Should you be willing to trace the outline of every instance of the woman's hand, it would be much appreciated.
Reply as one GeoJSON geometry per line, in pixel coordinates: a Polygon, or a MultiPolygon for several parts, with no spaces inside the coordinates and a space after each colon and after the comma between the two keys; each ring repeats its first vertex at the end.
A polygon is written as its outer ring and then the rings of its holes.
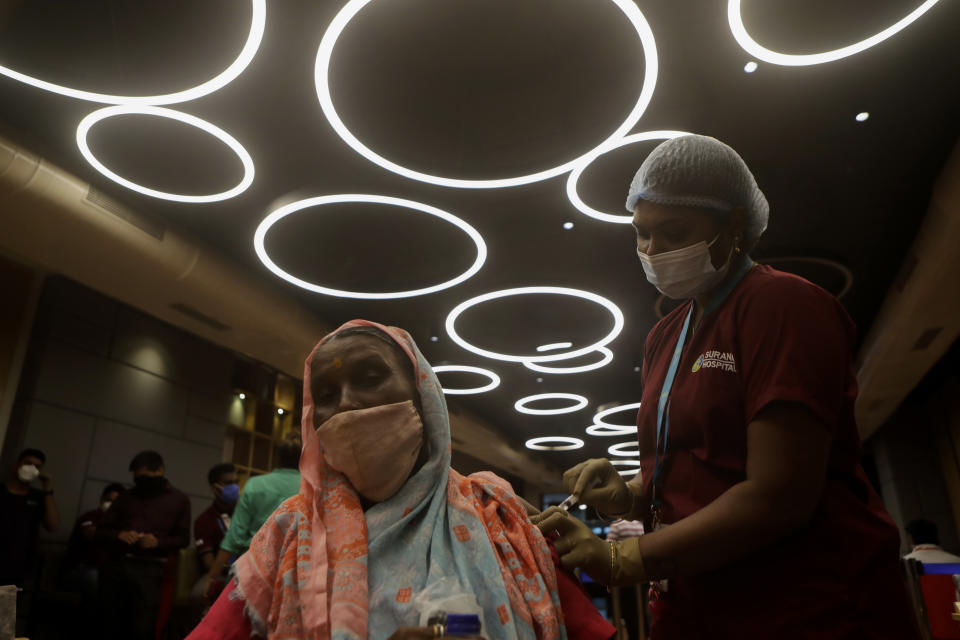
{"type": "Polygon", "coordinates": [[[587,572],[593,580],[608,585],[612,576],[612,565],[610,545],[592,533],[586,524],[558,507],[551,507],[538,516],[531,518],[532,522],[539,527],[544,536],[556,531],[559,535],[553,542],[554,548],[560,557],[561,566],[569,571],[575,568],[580,568],[587,572]]]}
{"type": "Polygon", "coordinates": [[[634,495],[623,478],[606,458],[587,460],[566,471],[563,476],[563,485],[565,490],[577,497],[578,502],[593,507],[607,516],[617,516],[628,515],[632,510],[634,502],[634,495]]]}

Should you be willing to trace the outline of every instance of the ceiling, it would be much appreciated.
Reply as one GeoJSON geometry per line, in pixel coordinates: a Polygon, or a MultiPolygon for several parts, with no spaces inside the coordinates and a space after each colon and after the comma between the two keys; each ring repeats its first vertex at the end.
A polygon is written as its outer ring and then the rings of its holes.
{"type": "MultiPolygon", "coordinates": [[[[931,184],[960,131],[959,3],[942,0],[902,31],[864,52],[823,64],[781,67],[745,52],[731,34],[725,2],[682,0],[630,4],[628,0],[372,0],[346,23],[329,57],[329,94],[344,127],[370,150],[409,171],[468,182],[522,177],[563,165],[589,152],[615,133],[672,130],[710,134],[736,147],[753,170],[771,205],[770,227],[754,256],[811,279],[837,294],[865,334],[924,214],[931,184]],[[645,20],[656,42],[656,83],[639,36],[645,20]],[[643,115],[632,125],[640,96],[650,97],[643,115]]],[[[532,437],[556,435],[586,439],[584,450],[537,454],[561,468],[631,437],[593,437],[583,434],[598,406],[638,401],[644,337],[656,321],[658,293],[644,281],[629,226],[586,217],[570,204],[566,173],[528,184],[501,188],[455,188],[409,178],[370,162],[338,135],[320,105],[314,79],[318,48],[344,2],[288,1],[267,3],[264,35],[250,62],[233,81],[205,96],[164,107],[208,121],[234,137],[252,158],[256,176],[238,196],[209,203],[183,203],[143,195],[101,176],[78,151],[76,126],[102,104],[49,92],[0,75],[0,127],[6,135],[89,181],[116,199],[214,246],[305,303],[331,325],[359,316],[407,328],[432,363],[486,367],[501,376],[501,386],[484,394],[456,396],[456,402],[488,421],[519,446],[532,437]],[[457,216],[482,236],[488,254],[479,272],[455,286],[421,296],[381,300],[346,298],[305,291],[267,272],[254,250],[253,235],[269,212],[300,199],[340,194],[369,194],[415,201],[457,216]],[[613,302],[624,316],[624,330],[608,344],[614,361],[593,371],[567,375],[533,372],[521,364],[482,357],[457,345],[443,326],[450,310],[470,298],[502,289],[533,286],[566,287],[590,292],[613,302]],[[583,394],[587,407],[561,415],[523,415],[513,409],[521,397],[553,392],[583,394]]],[[[200,85],[228,69],[246,44],[256,3],[234,0],[36,0],[0,3],[0,66],[75,89],[127,96],[165,94],[200,85]]],[[[476,263],[477,246],[461,228],[423,212],[375,203],[338,203],[308,208],[279,220],[266,236],[265,249],[278,268],[332,289],[373,292],[417,290],[455,278],[476,263]]],[[[242,182],[245,170],[237,155],[212,135],[176,120],[146,115],[115,115],[90,126],[87,139],[92,156],[128,180],[165,193],[218,194],[242,182]]],[[[466,310],[455,325],[460,337],[479,347],[504,354],[531,355],[543,344],[569,342],[578,350],[602,340],[613,327],[613,316],[596,303],[569,296],[538,294],[498,298],[466,310]]],[[[757,42],[773,50],[803,55],[833,50],[880,33],[918,7],[918,0],[839,3],[822,0],[745,1],[742,23],[757,42]]],[[[583,168],[576,191],[585,204],[620,216],[629,179],[657,139],[614,148],[583,168]]],[[[445,387],[485,385],[480,375],[442,373],[445,387]]],[[[540,364],[563,368],[598,360],[595,352],[573,360],[540,364]]],[[[567,400],[533,403],[533,409],[565,406],[567,400]]],[[[623,412],[610,420],[628,425],[632,416],[623,412]]]]}

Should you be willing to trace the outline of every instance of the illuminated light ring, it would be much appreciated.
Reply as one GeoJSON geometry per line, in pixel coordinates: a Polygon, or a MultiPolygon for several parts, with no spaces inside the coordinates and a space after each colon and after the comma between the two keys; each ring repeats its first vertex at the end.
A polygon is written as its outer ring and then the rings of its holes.
{"type": "Polygon", "coordinates": [[[935,5],[940,0],[927,0],[905,17],[879,33],[856,43],[834,50],[812,54],[786,54],[773,51],[762,46],[751,37],[742,21],[741,10],[741,0],[729,0],[727,11],[728,22],[732,33],[738,44],[746,51],[759,59],[769,63],[784,66],[805,66],[830,62],[859,53],[891,37],[915,21],[935,5]]]}
{"type": "Polygon", "coordinates": [[[632,215],[618,215],[601,212],[587,205],[580,197],[577,189],[579,180],[582,174],[598,157],[618,148],[634,143],[652,140],[666,140],[692,134],[688,132],[665,130],[658,130],[636,133],[614,141],[609,141],[594,151],[576,161],[576,165],[567,177],[566,190],[568,199],[573,206],[583,214],[595,219],[606,222],[628,224],[632,222],[632,215]]]}
{"type": "Polygon", "coordinates": [[[639,444],[637,441],[629,441],[612,445],[608,448],[608,452],[610,455],[622,457],[636,457],[640,455],[639,444]],[[625,447],[633,447],[635,448],[628,451],[622,450],[625,447]]]}
{"type": "Polygon", "coordinates": [[[548,351],[568,348],[573,346],[572,342],[560,342],[558,343],[554,343],[542,345],[537,347],[536,350],[538,352],[543,352],[548,351]]]}
{"type": "Polygon", "coordinates": [[[514,407],[517,412],[533,415],[557,415],[575,412],[587,406],[589,402],[586,397],[577,394],[567,393],[545,393],[527,396],[516,401],[514,407]],[[525,406],[531,402],[552,399],[572,400],[575,403],[566,407],[551,409],[532,409],[525,406]]]}
{"type": "Polygon", "coordinates": [[[477,296],[459,304],[447,315],[445,329],[453,341],[463,348],[471,352],[488,358],[512,362],[553,362],[570,359],[596,351],[605,346],[619,335],[624,325],[624,316],[618,307],[608,299],[590,292],[576,289],[560,287],[535,286],[508,289],[491,292],[477,296]],[[608,334],[595,343],[579,349],[557,354],[522,356],[498,353],[477,347],[464,340],[456,331],[455,324],[458,317],[467,309],[480,303],[503,297],[530,294],[546,294],[567,295],[592,301],[606,308],[614,318],[614,326],[608,334]]]}
{"type": "Polygon", "coordinates": [[[641,471],[641,464],[639,460],[609,460],[610,464],[614,466],[624,466],[633,465],[636,467],[619,471],[618,474],[622,476],[634,476],[641,471]]]}
{"type": "Polygon", "coordinates": [[[553,451],[562,451],[578,449],[584,447],[584,442],[582,439],[562,436],[544,436],[530,439],[526,441],[525,446],[530,449],[534,450],[553,451]],[[559,445],[545,445],[544,442],[561,442],[567,444],[559,445]]]}
{"type": "Polygon", "coordinates": [[[603,357],[599,361],[585,365],[573,367],[552,367],[525,361],[523,363],[524,367],[534,371],[553,374],[569,374],[580,373],[595,370],[607,365],[613,360],[613,354],[611,350],[606,347],[601,347],[596,351],[601,353],[603,357]]]}
{"type": "Polygon", "coordinates": [[[238,77],[248,66],[258,50],[263,38],[266,12],[266,0],[252,0],[252,15],[249,35],[238,57],[220,74],[195,87],[174,93],[149,96],[124,96],[98,93],[75,89],[42,80],[0,65],[0,74],[31,86],[61,95],[87,101],[110,104],[166,105],[180,103],[196,99],[210,94],[222,88],[238,77]]]}
{"type": "Polygon", "coordinates": [[[262,263],[277,276],[302,288],[318,293],[339,297],[362,299],[393,299],[424,295],[452,287],[466,280],[478,272],[485,261],[487,254],[486,245],[482,237],[473,227],[454,215],[429,205],[410,200],[387,196],[364,194],[338,194],[304,199],[291,203],[279,208],[267,215],[257,228],[254,238],[254,248],[262,263]],[[271,260],[265,249],[264,242],[268,230],[281,219],[305,208],[336,203],[369,203],[390,205],[412,209],[437,217],[450,223],[462,230],[473,240],[477,250],[477,256],[472,266],[457,277],[439,284],[415,290],[379,293],[356,292],[335,289],[314,284],[298,278],[284,271],[271,260]]]}
{"type": "Polygon", "coordinates": [[[440,388],[445,395],[467,395],[483,393],[496,388],[500,385],[501,381],[500,377],[492,371],[477,367],[461,365],[442,365],[433,367],[434,373],[451,372],[458,372],[473,373],[485,376],[490,379],[490,383],[481,387],[462,389],[452,389],[440,388]]]}
{"type": "MultiPolygon", "coordinates": [[[[351,19],[373,0],[350,0],[333,19],[321,40],[315,64],[315,85],[321,108],[330,125],[347,145],[371,162],[386,170],[414,180],[447,187],[479,189],[510,187],[533,183],[561,175],[571,170],[581,158],[591,155],[592,150],[581,156],[556,167],[531,174],[509,178],[476,180],[449,178],[427,174],[409,169],[387,159],[373,151],[352,134],[340,118],[333,104],[329,84],[329,69],[332,53],[337,40],[351,19]]],[[[638,123],[652,98],[658,74],[658,59],[654,35],[643,14],[632,0],[611,0],[626,16],[638,34],[644,53],[645,72],[642,89],[635,105],[624,121],[598,148],[611,141],[618,140],[638,123]]]]}
{"type": "Polygon", "coordinates": [[[613,426],[594,424],[587,427],[585,431],[588,435],[602,437],[628,435],[635,435],[638,431],[637,427],[613,426]]]}
{"type": "Polygon", "coordinates": [[[594,415],[593,421],[594,425],[603,426],[611,428],[630,428],[636,430],[636,424],[628,425],[616,425],[604,421],[604,418],[615,413],[633,409],[639,409],[642,403],[639,402],[633,403],[615,406],[601,411],[594,415]]]}
{"type": "Polygon", "coordinates": [[[236,196],[245,191],[253,181],[255,172],[251,156],[235,138],[215,125],[194,116],[167,108],[136,104],[123,104],[101,108],[91,113],[82,119],[77,128],[76,139],[79,150],[92,167],[109,179],[131,190],[156,198],[187,203],[207,203],[225,200],[236,196]],[[171,119],[200,129],[220,140],[236,154],[242,163],[244,172],[242,179],[236,186],[224,192],[207,195],[186,195],[169,193],[145,187],[126,179],[109,169],[93,155],[87,142],[87,135],[92,126],[100,121],[118,115],[147,115],[171,119]]]}

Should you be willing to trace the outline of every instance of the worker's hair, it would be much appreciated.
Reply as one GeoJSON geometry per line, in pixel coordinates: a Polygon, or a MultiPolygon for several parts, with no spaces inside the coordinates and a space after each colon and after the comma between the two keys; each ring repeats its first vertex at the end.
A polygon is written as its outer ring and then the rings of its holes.
{"type": "Polygon", "coordinates": [[[940,543],[936,524],[929,520],[921,518],[913,520],[906,525],[905,529],[910,535],[914,544],[932,544],[939,545],[940,543]]]}

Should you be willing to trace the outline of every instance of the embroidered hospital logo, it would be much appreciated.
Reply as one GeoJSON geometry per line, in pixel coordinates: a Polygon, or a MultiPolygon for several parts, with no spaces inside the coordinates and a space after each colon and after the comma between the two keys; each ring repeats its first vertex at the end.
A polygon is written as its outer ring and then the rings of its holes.
{"type": "Polygon", "coordinates": [[[732,353],[713,350],[704,353],[699,356],[690,370],[694,373],[702,369],[716,369],[736,373],[737,371],[735,359],[732,353]]]}

